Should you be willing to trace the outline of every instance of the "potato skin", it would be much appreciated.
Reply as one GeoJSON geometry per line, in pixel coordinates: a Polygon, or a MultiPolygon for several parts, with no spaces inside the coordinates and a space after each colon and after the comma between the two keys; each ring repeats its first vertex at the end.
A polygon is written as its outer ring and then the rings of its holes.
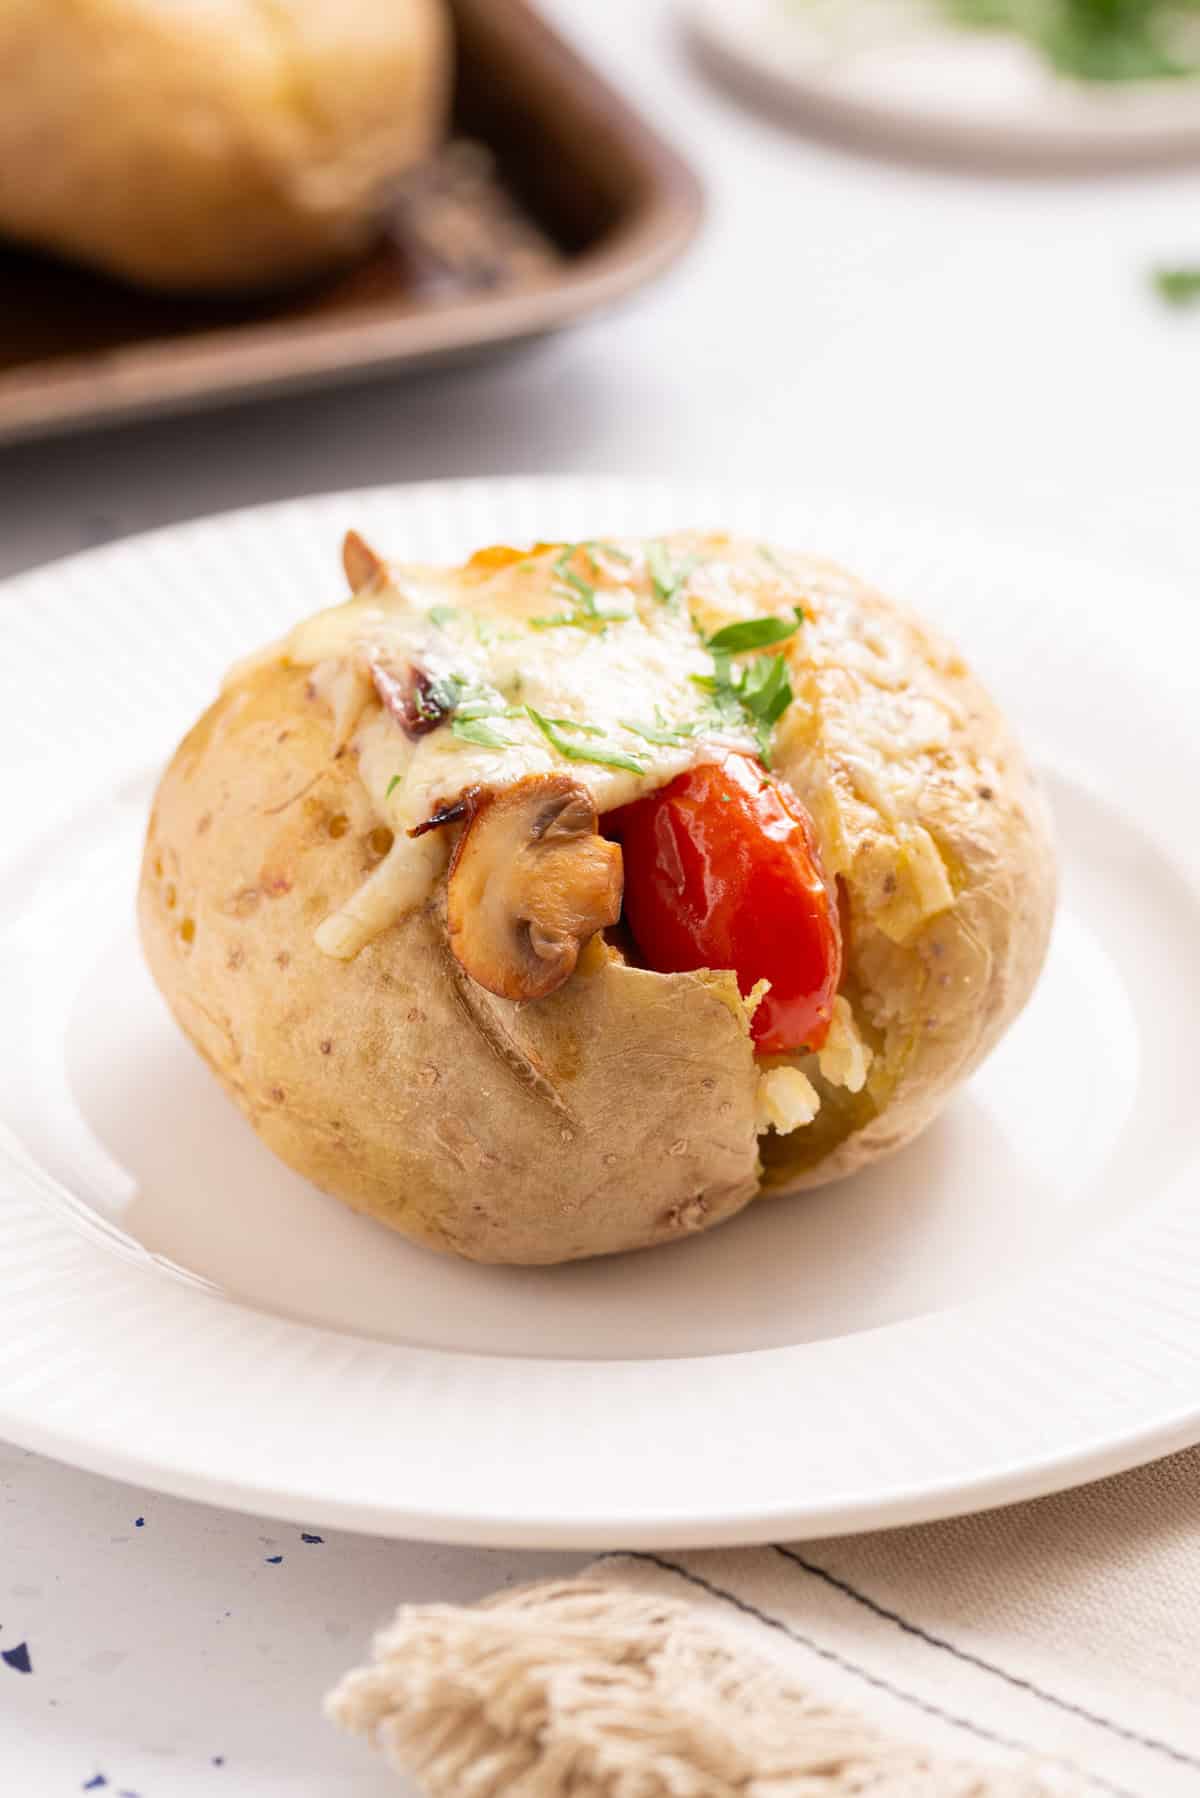
{"type": "Polygon", "coordinates": [[[876,1054],[863,1093],[842,1093],[815,1076],[826,1103],[813,1128],[763,1143],[765,1189],[788,1193],[842,1177],[905,1144],[928,1125],[952,1091],[989,1052],[1030,996],[1046,957],[1055,909],[1057,880],[1051,820],[1045,798],[1006,720],[955,649],[926,623],[836,566],[793,556],[789,564],[810,597],[801,651],[791,658],[797,700],[781,722],[775,763],[811,809],[826,869],[842,888],[848,993],[876,1054]],[[947,908],[920,916],[920,894],[940,869],[954,900],[947,908]]]}
{"type": "Polygon", "coordinates": [[[159,0],[0,0],[0,230],[151,287],[195,291],[239,290],[281,284],[332,266],[367,242],[384,184],[431,148],[442,125],[448,84],[449,36],[442,0],[219,0],[165,5],[159,0]]]}
{"type": "Polygon", "coordinates": [[[371,840],[379,825],[349,755],[330,760],[328,714],[310,694],[305,671],[275,664],[230,688],[183,741],[162,781],[148,831],[139,898],[139,922],[148,964],[180,1023],[262,1138],[285,1162],[326,1190],[429,1246],[481,1261],[541,1264],[668,1241],[722,1220],[747,1204],[757,1191],[754,1054],[731,976],[659,976],[611,962],[599,947],[557,994],[525,1007],[491,996],[465,977],[447,949],[439,901],[390,928],[347,963],[316,948],[312,931],[329,910],[349,896],[379,858],[371,840]]]}
{"type": "MultiPolygon", "coordinates": [[[[1053,915],[1055,878],[1047,809],[1006,723],[952,648],[916,619],[834,567],[791,556],[806,623],[787,651],[797,697],[776,735],[776,765],[811,809],[826,870],[840,885],[847,954],[846,992],[875,1058],[858,1094],[823,1077],[813,1056],[803,1064],[823,1096],[816,1123],[786,1136],[755,1136],[757,1067],[732,974],[660,975],[626,966],[595,941],[570,981],[547,999],[521,1006],[493,997],[467,978],[447,950],[442,894],[377,937],[350,962],[332,959],[313,944],[315,926],[358,889],[387,846],[351,752],[332,757],[330,713],[303,669],[273,661],[237,678],[182,743],[162,780],[149,827],[138,903],[147,960],[176,1017],[264,1140],[293,1168],[354,1207],[432,1247],[485,1262],[548,1263],[662,1243],[725,1220],[760,1193],[786,1193],[837,1178],[896,1148],[923,1128],[1025,1003],[1043,962],[1053,915]]],[[[689,534],[667,541],[676,566],[698,551],[719,556],[753,588],[752,547],[689,534]]]]}

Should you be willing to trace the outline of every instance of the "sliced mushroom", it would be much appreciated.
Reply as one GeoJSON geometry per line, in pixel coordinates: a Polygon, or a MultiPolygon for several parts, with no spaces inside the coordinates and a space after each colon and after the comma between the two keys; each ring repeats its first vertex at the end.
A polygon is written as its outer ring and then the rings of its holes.
{"type": "Polygon", "coordinates": [[[448,718],[454,710],[459,691],[452,678],[440,677],[413,662],[399,667],[379,657],[373,657],[369,663],[370,675],[381,703],[397,720],[410,738],[414,740],[436,728],[448,718]]]}
{"type": "Polygon", "coordinates": [[[617,921],[621,905],[623,868],[620,848],[597,834],[598,815],[588,789],[565,774],[531,775],[507,787],[488,789],[476,799],[450,866],[447,903],[450,946],[461,966],[478,983],[499,996],[514,1000],[540,999],[557,989],[573,973],[582,947],[596,931],[617,921]]]}
{"type": "Polygon", "coordinates": [[[352,593],[357,593],[371,583],[386,568],[386,562],[366,542],[357,531],[348,530],[343,540],[342,553],[343,568],[352,593]]]}

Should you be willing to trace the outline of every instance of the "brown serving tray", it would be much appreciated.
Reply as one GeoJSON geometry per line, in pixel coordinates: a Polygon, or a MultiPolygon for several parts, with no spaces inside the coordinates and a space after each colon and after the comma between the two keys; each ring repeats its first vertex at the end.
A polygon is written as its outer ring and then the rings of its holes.
{"type": "Polygon", "coordinates": [[[697,228],[702,204],[697,180],[679,157],[523,0],[452,0],[458,49],[451,143],[441,156],[402,185],[377,246],[353,267],[303,291],[238,302],[155,297],[46,257],[9,247],[0,251],[0,441],[347,380],[464,357],[547,333],[611,303],[664,269],[683,249],[697,228]]]}

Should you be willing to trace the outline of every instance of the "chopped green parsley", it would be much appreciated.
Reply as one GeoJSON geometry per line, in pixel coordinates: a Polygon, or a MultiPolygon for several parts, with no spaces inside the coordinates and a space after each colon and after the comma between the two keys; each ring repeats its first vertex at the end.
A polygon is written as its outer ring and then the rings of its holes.
{"type": "Polygon", "coordinates": [[[660,713],[654,725],[624,720],[620,721],[622,728],[653,744],[665,746],[679,746],[698,734],[703,727],[703,719],[675,725],[669,725],[660,713]]]}
{"type": "Polygon", "coordinates": [[[582,727],[569,721],[553,720],[544,716],[530,705],[527,714],[556,751],[566,759],[627,770],[639,775],[646,773],[644,762],[606,743],[590,744],[586,746],[571,742],[562,733],[564,727],[577,730],[584,728],[592,735],[593,727],[582,727]]]}
{"type": "Polygon", "coordinates": [[[793,636],[803,620],[803,608],[795,607],[794,622],[771,616],[738,622],[725,627],[706,639],[706,646],[711,652],[732,655],[782,642],[793,636]]]}
{"type": "Polygon", "coordinates": [[[511,740],[501,735],[480,717],[464,718],[456,715],[451,722],[452,735],[462,740],[489,748],[512,748],[513,744],[511,740]]]}
{"type": "Polygon", "coordinates": [[[713,660],[713,675],[689,677],[707,695],[716,718],[725,724],[748,725],[753,731],[764,767],[772,766],[771,737],[774,726],[795,698],[787,662],[781,654],[766,654],[734,667],[731,657],[749,650],[779,644],[792,637],[803,620],[802,608],[794,608],[795,624],[771,616],[730,625],[704,640],[713,660]]]}
{"type": "MultiPolygon", "coordinates": [[[[567,627],[573,627],[602,633],[610,622],[629,621],[633,613],[597,595],[596,587],[571,568],[570,564],[580,546],[576,544],[567,544],[552,565],[559,584],[553,589],[554,598],[565,603],[568,610],[554,614],[530,619],[531,627],[538,630],[567,627]]],[[[594,559],[591,566],[596,571],[594,559]]]]}
{"type": "Polygon", "coordinates": [[[646,560],[656,599],[663,604],[673,603],[696,565],[695,557],[677,566],[673,564],[666,546],[659,540],[651,540],[646,546],[646,560]]]}

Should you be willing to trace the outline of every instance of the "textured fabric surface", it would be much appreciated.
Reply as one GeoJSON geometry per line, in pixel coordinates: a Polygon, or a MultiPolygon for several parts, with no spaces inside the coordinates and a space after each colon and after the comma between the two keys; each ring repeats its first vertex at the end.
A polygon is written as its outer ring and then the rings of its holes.
{"type": "Polygon", "coordinates": [[[605,1556],[580,1578],[503,1594],[479,1607],[405,1607],[377,1640],[375,1663],[348,1676],[328,1702],[332,1717],[365,1735],[435,1798],[885,1798],[1050,1798],[1053,1793],[1114,1798],[1193,1798],[1200,1793],[1200,1449],[1067,1494],[979,1516],[874,1535],[739,1551],[605,1556]]]}

